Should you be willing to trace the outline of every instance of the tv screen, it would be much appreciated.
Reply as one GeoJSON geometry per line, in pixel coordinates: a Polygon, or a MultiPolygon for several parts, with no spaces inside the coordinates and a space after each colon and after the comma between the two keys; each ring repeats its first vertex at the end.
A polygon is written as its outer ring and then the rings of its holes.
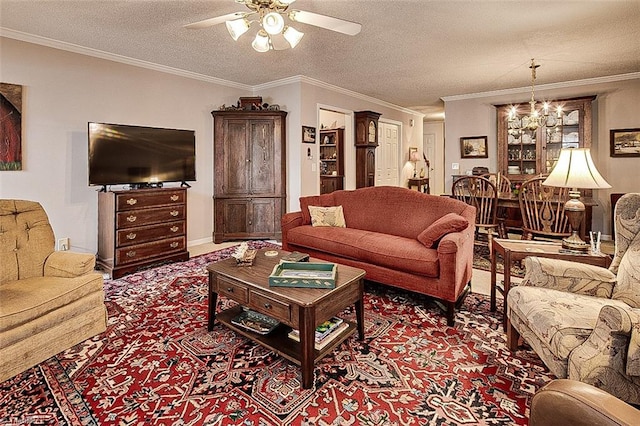
{"type": "Polygon", "coordinates": [[[89,122],[88,127],[89,155],[89,185],[100,185],[130,184],[135,185],[158,184],[165,182],[180,182],[195,181],[195,132],[191,130],[170,129],[89,122]]]}

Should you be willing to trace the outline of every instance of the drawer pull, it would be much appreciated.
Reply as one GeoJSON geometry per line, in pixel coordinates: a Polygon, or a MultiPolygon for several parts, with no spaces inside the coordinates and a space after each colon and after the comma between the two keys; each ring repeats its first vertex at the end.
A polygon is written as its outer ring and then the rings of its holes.
{"type": "Polygon", "coordinates": [[[127,239],[132,240],[136,238],[137,234],[135,233],[130,233],[126,235],[127,239]]]}
{"type": "Polygon", "coordinates": [[[130,252],[129,250],[126,254],[127,257],[132,258],[130,257],[135,257],[136,253],[136,251],[132,250],[130,252]]]}
{"type": "Polygon", "coordinates": [[[174,202],[179,200],[179,196],[174,194],[175,195],[173,195],[170,197],[171,201],[175,201],[174,202]]]}
{"type": "Polygon", "coordinates": [[[172,212],[171,210],[170,215],[174,217],[179,215],[179,211],[175,210],[173,211],[172,212]]]}
{"type": "Polygon", "coordinates": [[[135,205],[137,203],[137,199],[133,198],[131,198],[126,201],[128,205],[135,205]]]}
{"type": "Polygon", "coordinates": [[[271,307],[273,306],[269,303],[265,303],[264,306],[264,308],[269,309],[273,308],[271,307]]]}
{"type": "Polygon", "coordinates": [[[179,243],[177,242],[172,242],[170,245],[171,248],[177,248],[179,245],[179,243]]]}
{"type": "Polygon", "coordinates": [[[231,287],[228,287],[226,290],[228,291],[226,292],[233,293],[234,291],[235,290],[231,287]]]}
{"type": "Polygon", "coordinates": [[[176,232],[179,230],[179,227],[175,226],[172,226],[170,229],[171,231],[175,233],[176,232]]]}
{"type": "Polygon", "coordinates": [[[135,222],[137,220],[137,216],[131,215],[132,216],[128,216],[127,219],[128,222],[135,222]]]}

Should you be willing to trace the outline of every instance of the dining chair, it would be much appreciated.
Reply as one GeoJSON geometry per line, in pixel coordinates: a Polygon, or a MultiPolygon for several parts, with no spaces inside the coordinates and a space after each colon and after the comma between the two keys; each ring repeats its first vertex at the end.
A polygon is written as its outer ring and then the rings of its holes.
{"type": "Polygon", "coordinates": [[[465,176],[454,180],[452,187],[452,197],[476,207],[476,234],[474,240],[478,243],[478,232],[481,228],[487,232],[488,243],[490,254],[494,230],[498,232],[499,237],[503,238],[499,224],[496,218],[498,201],[498,192],[495,184],[488,179],[480,176],[465,176]]]}
{"type": "Polygon", "coordinates": [[[564,210],[564,206],[569,197],[569,188],[563,188],[547,186],[542,185],[547,176],[538,176],[522,183],[519,193],[519,202],[523,224],[522,227],[522,239],[546,238],[559,239],[570,235],[571,233],[569,222],[564,210]]]}
{"type": "MultiPolygon", "coordinates": [[[[508,177],[500,172],[496,173],[488,173],[481,175],[489,180],[495,185],[498,192],[498,199],[510,199],[512,195],[511,181],[508,177]]],[[[507,209],[498,205],[496,215],[499,226],[498,231],[502,238],[507,236],[506,222],[507,218],[507,209]]]]}

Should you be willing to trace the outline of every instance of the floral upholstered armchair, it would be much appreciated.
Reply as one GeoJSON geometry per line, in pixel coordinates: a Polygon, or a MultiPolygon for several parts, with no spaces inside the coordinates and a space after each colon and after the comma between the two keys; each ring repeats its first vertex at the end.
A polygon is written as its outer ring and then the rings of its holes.
{"type": "Polygon", "coordinates": [[[615,231],[616,241],[615,254],[609,269],[574,262],[531,257],[525,259],[526,274],[522,283],[509,291],[507,301],[507,337],[509,349],[516,350],[520,336],[533,348],[553,374],[559,378],[567,378],[591,384],[627,402],[640,404],[640,193],[630,193],[620,198],[615,209],[615,231]]]}

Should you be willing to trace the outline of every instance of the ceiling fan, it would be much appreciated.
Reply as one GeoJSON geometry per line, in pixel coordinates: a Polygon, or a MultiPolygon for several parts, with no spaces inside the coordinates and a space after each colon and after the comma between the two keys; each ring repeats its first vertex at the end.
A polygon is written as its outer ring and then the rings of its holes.
{"type": "Polygon", "coordinates": [[[270,50],[282,50],[295,47],[305,34],[287,24],[285,20],[307,24],[349,35],[357,35],[361,29],[361,24],[311,12],[296,10],[290,10],[289,6],[296,0],[235,0],[236,3],[244,4],[250,11],[246,12],[236,12],[185,25],[186,29],[196,29],[207,28],[224,22],[232,38],[237,41],[239,37],[248,31],[254,22],[258,22],[260,27],[251,46],[258,52],[266,52],[270,50]]]}

